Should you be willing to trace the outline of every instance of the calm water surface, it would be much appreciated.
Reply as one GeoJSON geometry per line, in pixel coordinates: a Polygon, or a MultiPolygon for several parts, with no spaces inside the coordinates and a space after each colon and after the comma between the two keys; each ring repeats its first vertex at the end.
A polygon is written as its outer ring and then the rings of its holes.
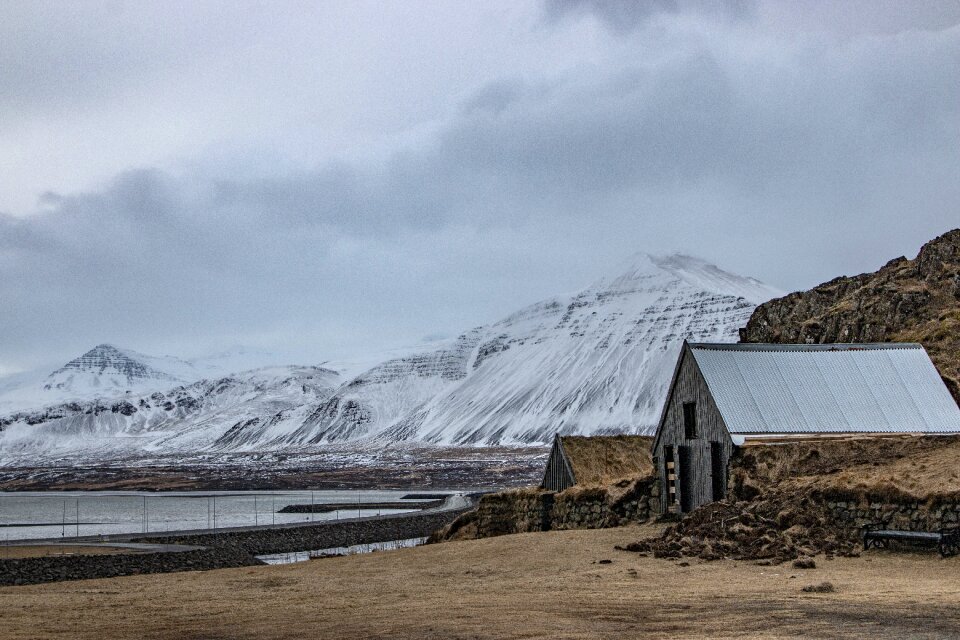
{"type": "Polygon", "coordinates": [[[154,532],[304,522],[372,516],[406,512],[413,509],[364,509],[362,503],[398,501],[411,491],[336,490],[332,491],[232,491],[216,492],[202,491],[161,493],[124,491],[84,492],[0,492],[0,541],[126,533],[154,532]],[[276,512],[289,504],[309,504],[318,503],[343,503],[343,508],[329,513],[301,514],[284,514],[276,512]]]}

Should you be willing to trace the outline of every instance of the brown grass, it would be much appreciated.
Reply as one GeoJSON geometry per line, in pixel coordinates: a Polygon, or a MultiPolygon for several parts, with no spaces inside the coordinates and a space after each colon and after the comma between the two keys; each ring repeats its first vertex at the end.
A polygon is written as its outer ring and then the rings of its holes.
{"type": "Polygon", "coordinates": [[[960,499],[960,436],[908,436],[894,438],[866,438],[838,441],[817,441],[745,448],[738,453],[734,474],[742,474],[748,482],[759,487],[801,488],[902,500],[928,501],[960,499]]]}
{"type": "Polygon", "coordinates": [[[617,436],[571,436],[561,437],[561,442],[571,464],[578,485],[611,485],[622,480],[645,476],[653,473],[651,449],[653,438],[648,436],[615,435],[617,436]]]}
{"type": "Polygon", "coordinates": [[[764,567],[747,563],[690,561],[689,566],[613,550],[614,546],[656,533],[653,527],[523,534],[282,566],[130,577],[0,589],[0,629],[5,640],[68,638],[79,640],[261,638],[664,638],[955,637],[960,635],[960,559],[940,560],[933,554],[896,555],[874,551],[862,558],[818,562],[818,569],[800,572],[786,566],[764,567]],[[803,586],[828,581],[836,586],[836,594],[801,593],[803,586]]]}

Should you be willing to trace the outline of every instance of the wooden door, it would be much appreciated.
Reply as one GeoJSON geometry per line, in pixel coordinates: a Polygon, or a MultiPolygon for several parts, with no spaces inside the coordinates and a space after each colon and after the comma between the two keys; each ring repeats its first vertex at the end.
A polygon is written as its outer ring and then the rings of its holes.
{"type": "Polygon", "coordinates": [[[694,475],[694,469],[692,463],[691,447],[685,445],[677,448],[679,468],[680,494],[680,508],[681,512],[686,513],[692,510],[696,506],[694,498],[694,494],[696,482],[694,475]]]}
{"type": "Polygon", "coordinates": [[[710,442],[710,446],[712,485],[712,500],[717,501],[725,498],[726,488],[726,466],[723,457],[723,448],[720,442],[710,442]]]}

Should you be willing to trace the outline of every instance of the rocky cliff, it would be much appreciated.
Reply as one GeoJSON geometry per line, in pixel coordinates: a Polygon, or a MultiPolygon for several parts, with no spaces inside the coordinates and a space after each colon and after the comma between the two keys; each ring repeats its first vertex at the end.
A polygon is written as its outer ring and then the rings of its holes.
{"type": "Polygon", "coordinates": [[[839,277],[805,292],[796,292],[760,305],[740,332],[741,342],[804,343],[858,342],[918,342],[924,345],[956,400],[960,403],[960,229],[955,229],[925,244],[913,261],[902,257],[890,261],[875,273],[839,277]]]}

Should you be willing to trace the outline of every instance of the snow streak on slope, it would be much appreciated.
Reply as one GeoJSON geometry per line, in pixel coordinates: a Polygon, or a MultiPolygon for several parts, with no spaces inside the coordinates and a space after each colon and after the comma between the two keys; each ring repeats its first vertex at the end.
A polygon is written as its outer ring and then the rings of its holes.
{"type": "Polygon", "coordinates": [[[571,298],[558,298],[535,304],[495,324],[470,331],[445,348],[427,354],[390,361],[351,381],[326,403],[317,409],[285,444],[296,445],[374,438],[387,441],[412,440],[441,444],[525,444],[549,442],[554,433],[649,433],[655,426],[682,340],[733,342],[757,304],[780,294],[756,280],[733,275],[695,258],[679,255],[664,257],[638,256],[620,276],[599,282],[571,298]]]}

